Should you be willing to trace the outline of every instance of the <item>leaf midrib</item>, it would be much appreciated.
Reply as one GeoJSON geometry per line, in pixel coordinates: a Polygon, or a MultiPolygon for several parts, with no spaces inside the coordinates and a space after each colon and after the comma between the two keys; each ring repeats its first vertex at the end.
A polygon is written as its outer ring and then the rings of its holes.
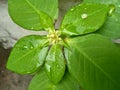
{"type": "Polygon", "coordinates": [[[35,12],[40,15],[39,11],[35,6],[31,4],[29,0],[25,0],[29,6],[33,9],[34,9],[35,12]]]}
{"type": "Polygon", "coordinates": [[[39,45],[38,47],[35,48],[30,51],[22,56],[21,58],[17,58],[19,59],[17,60],[10,64],[12,65],[19,61],[23,58],[35,51],[36,49],[40,48],[41,50],[42,46],[41,49],[39,45]]]}
{"type": "MultiPolygon", "coordinates": [[[[93,15],[98,12],[102,11],[107,7],[104,7],[104,8],[96,10],[96,11],[88,15],[88,17],[93,15]]],[[[78,25],[75,23],[82,21],[84,19],[79,18],[81,19],[77,19],[74,23],[74,25],[78,25]]],[[[72,25],[69,25],[66,29],[70,27],[72,25]]]]}
{"type": "Polygon", "coordinates": [[[116,85],[119,87],[120,87],[119,84],[115,83],[117,82],[113,80],[111,76],[110,76],[98,65],[94,62],[92,60],[84,51],[85,50],[81,50],[83,49],[79,47],[78,49],[78,46],[77,46],[73,44],[73,47],[77,47],[76,48],[81,54],[87,58],[89,58],[86,60],[88,60],[97,68],[102,72],[104,73],[104,75],[116,85]],[[79,51],[79,49],[80,49],[80,50],[79,51]]]}
{"type": "Polygon", "coordinates": [[[39,48],[40,48],[40,51],[44,45],[47,41],[45,41],[42,45],[40,44],[35,48],[30,51],[19,58],[17,59],[19,60],[17,60],[10,64],[12,65],[19,61],[23,58],[30,54],[39,48]]]}

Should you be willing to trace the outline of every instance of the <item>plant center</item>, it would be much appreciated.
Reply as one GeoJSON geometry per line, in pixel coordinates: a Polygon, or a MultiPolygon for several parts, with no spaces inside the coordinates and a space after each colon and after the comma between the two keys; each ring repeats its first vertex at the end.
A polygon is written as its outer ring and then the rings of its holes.
{"type": "Polygon", "coordinates": [[[50,31],[48,35],[46,36],[49,38],[49,42],[52,44],[57,43],[62,40],[60,36],[61,35],[59,31],[50,31]]]}

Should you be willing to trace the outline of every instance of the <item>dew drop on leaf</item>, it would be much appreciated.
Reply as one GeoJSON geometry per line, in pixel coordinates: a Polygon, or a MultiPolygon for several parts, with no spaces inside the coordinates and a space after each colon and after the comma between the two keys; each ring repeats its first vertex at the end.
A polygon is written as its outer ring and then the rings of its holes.
{"type": "Polygon", "coordinates": [[[117,6],[120,7],[120,5],[117,6]]]}
{"type": "Polygon", "coordinates": [[[29,47],[32,49],[33,49],[33,46],[29,47]]]}
{"type": "Polygon", "coordinates": [[[59,67],[59,65],[56,66],[59,67]]]}
{"type": "Polygon", "coordinates": [[[28,49],[28,46],[24,45],[26,46],[23,46],[23,49],[28,49]]]}
{"type": "Polygon", "coordinates": [[[33,45],[28,45],[30,46],[27,45],[25,45],[21,48],[26,49],[33,49],[34,48],[33,45]]]}
{"type": "Polygon", "coordinates": [[[74,11],[73,7],[71,10],[70,8],[70,11],[74,11]]]}
{"type": "Polygon", "coordinates": [[[31,29],[34,29],[32,26],[31,29]]]}
{"type": "Polygon", "coordinates": [[[83,13],[82,15],[81,13],[81,18],[84,19],[85,19],[89,16],[85,13],[83,13]]]}
{"type": "Polygon", "coordinates": [[[115,6],[112,4],[109,5],[110,8],[108,14],[109,16],[113,16],[112,15],[115,10],[115,6]]]}
{"type": "Polygon", "coordinates": [[[27,72],[28,75],[30,72],[27,72]]]}
{"type": "Polygon", "coordinates": [[[80,6],[81,6],[81,4],[77,5],[80,6]]]}

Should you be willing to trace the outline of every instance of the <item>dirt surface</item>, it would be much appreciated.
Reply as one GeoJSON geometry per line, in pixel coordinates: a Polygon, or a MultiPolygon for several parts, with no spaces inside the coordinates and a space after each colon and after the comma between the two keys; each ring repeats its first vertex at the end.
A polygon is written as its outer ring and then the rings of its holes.
{"type": "MultiPolygon", "coordinates": [[[[24,76],[25,75],[19,75],[9,71],[5,68],[7,59],[8,59],[8,57],[12,47],[17,40],[16,38],[16,40],[10,37],[14,37],[14,36],[12,33],[11,35],[9,31],[11,26],[13,30],[14,27],[14,30],[14,31],[18,28],[16,24],[15,27],[14,25],[9,17],[7,11],[7,1],[5,0],[0,0],[0,90],[27,90],[28,84],[30,82],[31,78],[32,77],[28,75],[24,76]]],[[[18,39],[20,37],[21,36],[17,34],[19,32],[14,32],[18,37],[17,37],[18,39]]],[[[13,31],[10,31],[12,32],[13,32],[13,31]]]]}
{"type": "Polygon", "coordinates": [[[0,47],[0,90],[27,90],[28,85],[32,77],[29,75],[19,75],[9,71],[5,68],[7,59],[11,50],[12,49],[4,49],[1,45],[0,47]]]}

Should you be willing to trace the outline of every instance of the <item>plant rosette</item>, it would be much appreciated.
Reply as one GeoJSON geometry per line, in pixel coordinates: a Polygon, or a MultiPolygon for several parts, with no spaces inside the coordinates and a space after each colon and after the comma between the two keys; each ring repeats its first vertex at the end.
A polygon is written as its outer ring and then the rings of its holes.
{"type": "Polygon", "coordinates": [[[14,22],[25,29],[38,31],[45,30],[49,33],[43,36],[36,35],[32,35],[26,36],[20,39],[15,45],[9,57],[6,68],[10,70],[19,74],[33,74],[35,75],[32,80],[27,90],[79,90],[81,86],[85,90],[120,90],[120,53],[120,49],[116,44],[112,42],[112,39],[119,38],[120,36],[118,29],[120,25],[113,22],[117,19],[119,21],[119,17],[120,15],[118,11],[119,7],[117,7],[118,3],[120,4],[120,2],[116,3],[112,0],[107,0],[104,4],[103,1],[104,0],[96,2],[92,0],[88,4],[86,0],[84,2],[73,7],[66,13],[64,17],[59,30],[54,29],[55,18],[56,20],[58,17],[58,0],[8,0],[8,6],[9,14],[14,22]],[[110,28],[111,23],[113,27],[110,28]],[[113,29],[111,29],[114,28],[114,32],[113,29]],[[116,11],[115,9],[116,6],[116,11]]]}

